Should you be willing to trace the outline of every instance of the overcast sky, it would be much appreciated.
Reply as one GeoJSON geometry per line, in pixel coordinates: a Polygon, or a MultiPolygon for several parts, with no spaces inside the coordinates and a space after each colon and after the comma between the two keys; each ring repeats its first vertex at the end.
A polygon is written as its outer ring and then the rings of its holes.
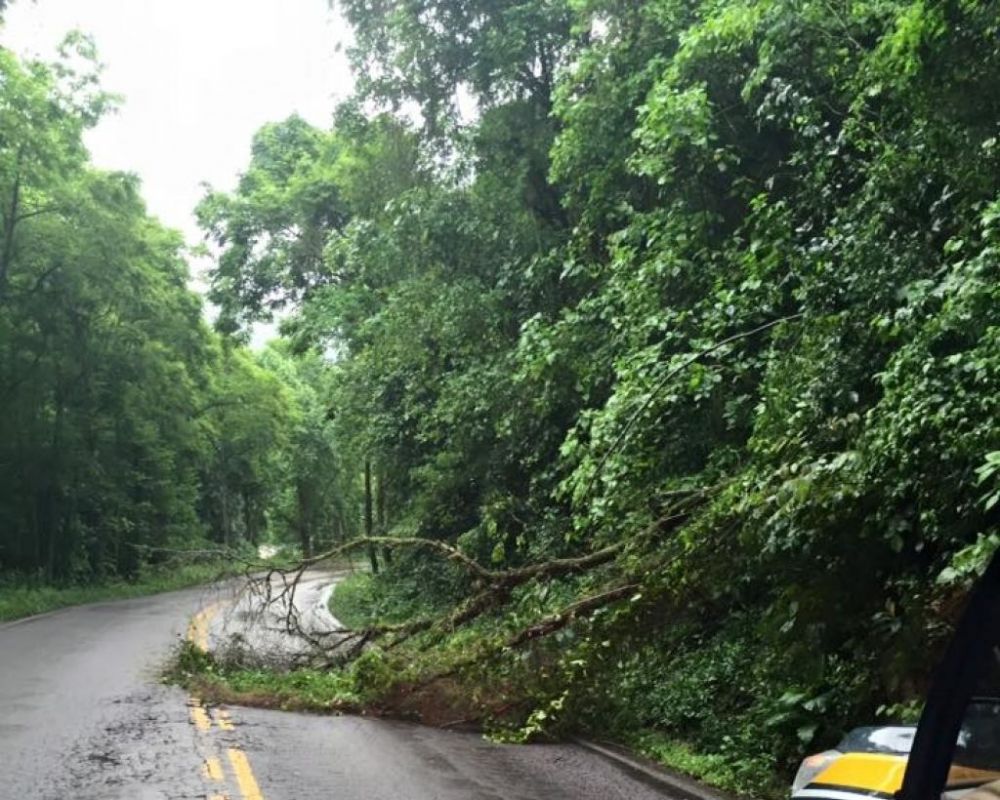
{"type": "Polygon", "coordinates": [[[15,0],[0,35],[2,44],[20,54],[53,58],[57,44],[69,30],[78,29],[94,37],[105,66],[104,87],[125,97],[123,108],[87,136],[96,165],[135,172],[141,177],[150,211],[170,226],[181,229],[192,243],[200,238],[191,213],[202,193],[199,185],[206,181],[219,188],[230,188],[249,158],[249,142],[255,130],[265,122],[282,119],[295,111],[316,125],[328,125],[335,102],[350,93],[351,81],[344,57],[336,47],[348,37],[341,20],[328,9],[327,0],[38,0],[15,0]]]}

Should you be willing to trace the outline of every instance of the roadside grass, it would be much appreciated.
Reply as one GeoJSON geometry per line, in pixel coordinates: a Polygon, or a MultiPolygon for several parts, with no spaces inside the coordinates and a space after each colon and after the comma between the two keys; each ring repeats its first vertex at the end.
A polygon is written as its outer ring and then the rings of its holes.
{"type": "Polygon", "coordinates": [[[726,754],[699,752],[686,743],[670,737],[660,732],[647,730],[625,737],[622,743],[639,753],[677,772],[685,774],[713,787],[739,795],[769,798],[787,797],[788,787],[777,778],[769,765],[735,760],[726,754]]]}
{"type": "Polygon", "coordinates": [[[145,596],[211,582],[225,573],[227,567],[221,563],[190,564],[149,571],[134,582],[117,581],[92,585],[57,586],[28,583],[21,579],[0,577],[0,622],[6,622],[71,606],[94,602],[145,596]]]}
{"type": "Polygon", "coordinates": [[[328,606],[334,617],[348,629],[359,629],[378,624],[395,624],[408,622],[418,617],[441,611],[442,607],[429,603],[419,580],[405,579],[386,581],[383,576],[375,576],[365,568],[359,569],[355,563],[352,572],[338,582],[331,595],[328,606]]]}
{"type": "Polygon", "coordinates": [[[357,571],[339,581],[334,588],[329,601],[329,608],[334,617],[344,626],[351,629],[362,628],[373,623],[377,616],[373,612],[372,596],[373,592],[373,578],[370,572],[357,571]]]}

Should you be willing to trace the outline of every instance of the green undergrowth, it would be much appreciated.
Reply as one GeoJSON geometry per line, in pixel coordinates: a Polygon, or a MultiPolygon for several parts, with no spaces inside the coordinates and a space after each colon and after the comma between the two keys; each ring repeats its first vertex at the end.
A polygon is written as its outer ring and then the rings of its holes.
{"type": "MultiPolygon", "coordinates": [[[[660,732],[647,731],[624,737],[624,743],[637,752],[667,767],[723,790],[745,795],[748,789],[747,770],[748,765],[739,766],[722,754],[699,752],[687,743],[672,739],[660,732]]],[[[765,770],[752,777],[749,783],[759,787],[762,777],[769,785],[757,796],[766,797],[780,797],[787,794],[787,785],[778,781],[766,781],[770,774],[765,770]]]]}
{"type": "Polygon", "coordinates": [[[371,596],[373,588],[373,580],[371,574],[367,572],[354,572],[338,582],[330,598],[329,608],[334,617],[347,628],[360,628],[370,624],[375,620],[372,611],[371,596]]]}
{"type": "Polygon", "coordinates": [[[10,621],[71,606],[94,602],[131,598],[175,590],[210,582],[227,573],[227,566],[221,563],[193,564],[161,569],[150,569],[133,582],[119,580],[99,583],[61,586],[50,585],[13,576],[5,577],[0,576],[0,621],[10,621]]]}
{"type": "Polygon", "coordinates": [[[427,614],[441,613],[448,608],[447,599],[452,596],[454,587],[438,572],[430,569],[418,570],[413,573],[394,571],[390,576],[373,574],[366,570],[355,570],[338,582],[330,597],[329,608],[334,617],[347,628],[357,629],[379,624],[401,624],[427,614]]]}

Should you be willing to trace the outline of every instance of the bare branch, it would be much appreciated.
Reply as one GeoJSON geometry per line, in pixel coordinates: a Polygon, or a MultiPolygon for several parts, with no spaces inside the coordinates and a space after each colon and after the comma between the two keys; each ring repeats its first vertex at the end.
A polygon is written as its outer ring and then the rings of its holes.
{"type": "Polygon", "coordinates": [[[461,671],[496,655],[498,651],[514,649],[532,641],[550,635],[601,608],[613,604],[638,591],[639,584],[630,582],[581,599],[567,606],[555,613],[507,638],[501,645],[484,648],[478,652],[461,659],[444,670],[428,675],[418,682],[413,688],[418,689],[454,675],[461,671]]]}
{"type": "Polygon", "coordinates": [[[429,549],[438,553],[448,560],[458,564],[481,578],[489,579],[495,574],[456,548],[441,541],[417,537],[370,536],[371,537],[359,537],[312,557],[301,561],[298,569],[303,569],[372,544],[429,549]]]}
{"type": "Polygon", "coordinates": [[[47,214],[59,212],[63,211],[65,207],[59,204],[54,204],[41,207],[18,214],[16,218],[16,222],[20,222],[29,219],[47,214]]]}
{"type": "Polygon", "coordinates": [[[515,648],[525,643],[551,634],[567,626],[579,618],[607,605],[618,601],[629,595],[635,594],[639,588],[638,583],[628,583],[582,599],[571,604],[560,611],[521,631],[505,641],[505,648],[515,648]]]}

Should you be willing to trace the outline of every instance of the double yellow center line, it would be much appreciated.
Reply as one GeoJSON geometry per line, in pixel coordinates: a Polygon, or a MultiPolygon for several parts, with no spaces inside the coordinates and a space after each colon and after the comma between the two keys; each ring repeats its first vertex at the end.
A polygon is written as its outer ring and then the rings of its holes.
{"type": "MultiPolygon", "coordinates": [[[[240,792],[244,800],[264,800],[263,795],[256,780],[246,754],[238,748],[227,748],[226,752],[228,760],[240,792]]],[[[202,769],[203,777],[212,784],[224,783],[226,776],[221,760],[214,756],[206,759],[202,769]]],[[[212,799],[228,797],[225,795],[216,793],[211,795],[212,799]]]]}
{"type": "MultiPolygon", "coordinates": [[[[224,748],[231,771],[243,800],[265,800],[244,750],[234,746],[224,748]]],[[[215,709],[214,715],[204,706],[199,698],[191,697],[189,701],[190,720],[197,731],[205,736],[207,746],[214,752],[214,748],[208,736],[214,727],[224,732],[235,731],[235,725],[227,711],[223,709],[215,709]]],[[[206,607],[192,618],[187,634],[188,640],[201,650],[208,652],[211,621],[222,604],[215,604],[206,607]]],[[[215,755],[206,757],[202,766],[202,777],[212,788],[208,800],[230,800],[229,795],[217,790],[226,782],[226,772],[221,758],[215,755]]]]}
{"type": "Polygon", "coordinates": [[[263,800],[263,796],[257,783],[248,759],[244,752],[235,748],[228,748],[227,754],[238,784],[241,793],[246,800],[263,800]]]}

